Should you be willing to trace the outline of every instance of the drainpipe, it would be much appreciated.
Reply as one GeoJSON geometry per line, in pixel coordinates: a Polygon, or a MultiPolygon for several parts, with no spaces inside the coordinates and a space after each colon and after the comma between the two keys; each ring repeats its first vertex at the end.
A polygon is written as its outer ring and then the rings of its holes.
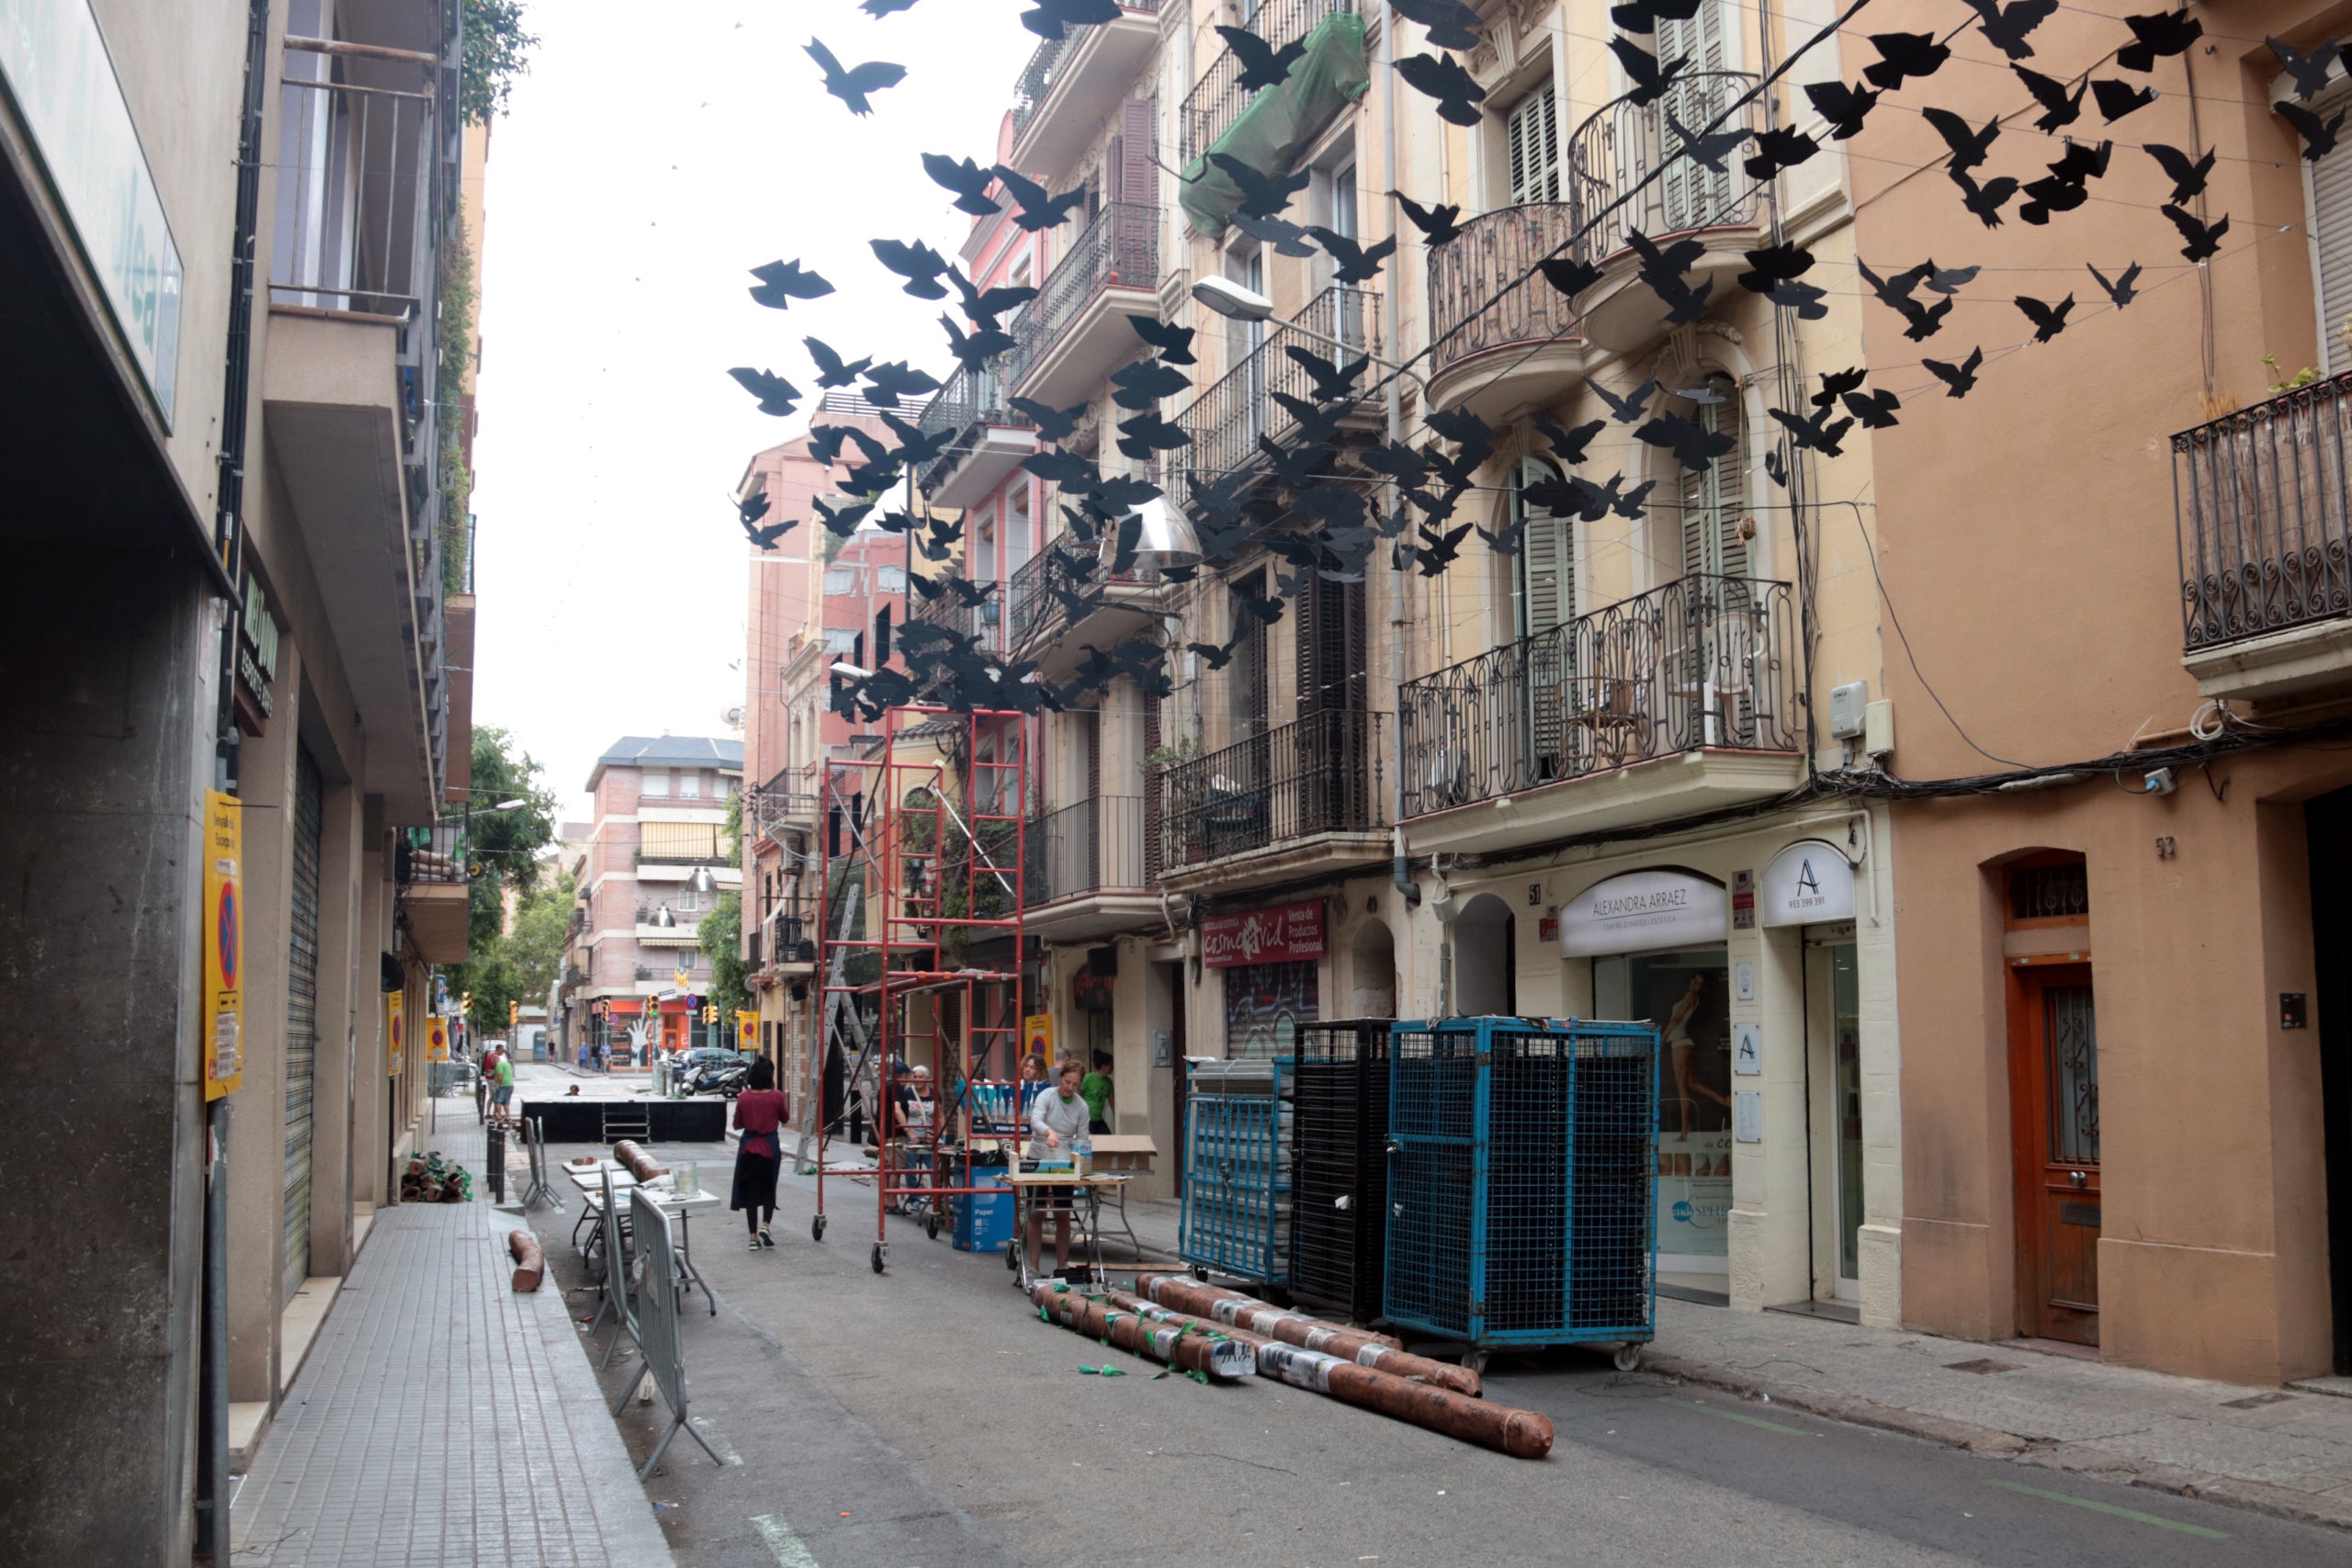
{"type": "MultiPolygon", "coordinates": [[[[1393,788],[1392,811],[1392,880],[1408,909],[1419,906],[1422,893],[1410,875],[1403,823],[1405,791],[1402,721],[1405,710],[1403,642],[1407,619],[1405,600],[1410,579],[1391,552],[1393,592],[1390,675],[1399,750],[1393,788]]],[[[1389,234],[1396,234],[1396,152],[1393,59],[1394,12],[1385,0],[1382,0],[1378,70],[1382,86],[1384,190],[1391,194],[1386,210],[1389,234]]],[[[1402,439],[1401,378],[1391,375],[1385,389],[1387,441],[1393,446],[1402,439]]],[[[1397,317],[1393,280],[1401,269],[1401,260],[1390,272],[1389,321],[1393,332],[1397,317]]],[[[1399,501],[1393,479],[1386,487],[1388,506],[1392,514],[1399,501]]]]}

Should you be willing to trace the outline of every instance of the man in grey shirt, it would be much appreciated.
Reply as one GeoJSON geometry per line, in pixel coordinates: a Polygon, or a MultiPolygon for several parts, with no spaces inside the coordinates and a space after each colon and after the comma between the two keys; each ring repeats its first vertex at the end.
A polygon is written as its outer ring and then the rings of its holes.
{"type": "MultiPolygon", "coordinates": [[[[1050,1154],[1067,1156],[1088,1127],[1089,1106],[1078,1091],[1082,1075],[1075,1062],[1061,1065],[1054,1088],[1036,1096],[1031,1113],[1032,1136],[1025,1156],[1033,1162],[1050,1154]]],[[[1052,1185],[1037,1191],[1032,1201],[1026,1243],[1029,1269],[1034,1275],[1038,1269],[1046,1212],[1051,1212],[1056,1221],[1056,1270],[1067,1268],[1070,1240],[1072,1188],[1052,1185]]]]}

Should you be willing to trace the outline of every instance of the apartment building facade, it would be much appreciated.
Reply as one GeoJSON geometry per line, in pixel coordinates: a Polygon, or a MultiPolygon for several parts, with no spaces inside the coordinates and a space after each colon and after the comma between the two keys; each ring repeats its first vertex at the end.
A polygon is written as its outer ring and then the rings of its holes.
{"type": "Polygon", "coordinates": [[[655,1054],[707,1043],[732,1044],[734,1020],[707,1027],[699,1018],[711,978],[708,959],[700,950],[699,923],[721,894],[740,890],[743,877],[727,832],[730,806],[742,788],[743,743],[729,738],[624,736],[600,756],[586,784],[594,806],[583,836],[567,843],[577,908],[566,973],[564,1036],[576,1058],[601,1046],[613,1071],[650,1072],[655,1054]]]}
{"type": "Polygon", "coordinates": [[[0,45],[0,288],[10,350],[5,439],[22,488],[5,542],[13,581],[76,583],[75,592],[27,595],[7,633],[26,679],[0,855],[23,899],[7,919],[9,951],[50,958],[10,969],[15,1009],[98,1047],[88,1076],[61,1083],[38,1052],[13,1056],[12,1083],[28,1104],[85,1095],[73,1113],[28,1118],[24,1154],[44,1170],[90,1172],[9,1221],[9,1255],[43,1260],[0,1288],[27,1349],[3,1372],[14,1440],[0,1472],[0,1554],[27,1561],[186,1562],[237,1452],[255,1441],[413,1137],[424,1081],[421,1052],[400,1031],[426,1014],[429,964],[464,956],[464,863],[434,852],[431,833],[470,736],[441,546],[446,527],[434,333],[440,246],[459,205],[458,14],[446,0],[219,0],[164,9],[105,0],[39,0],[0,45]]]}

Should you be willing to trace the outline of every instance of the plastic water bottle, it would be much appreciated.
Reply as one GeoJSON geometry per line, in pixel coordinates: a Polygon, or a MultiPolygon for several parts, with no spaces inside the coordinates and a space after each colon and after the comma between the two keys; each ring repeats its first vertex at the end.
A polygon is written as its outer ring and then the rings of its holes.
{"type": "Polygon", "coordinates": [[[1092,1150],[1090,1132],[1082,1131],[1077,1134],[1073,1144],[1073,1150],[1076,1172],[1082,1176],[1090,1173],[1092,1150]]]}

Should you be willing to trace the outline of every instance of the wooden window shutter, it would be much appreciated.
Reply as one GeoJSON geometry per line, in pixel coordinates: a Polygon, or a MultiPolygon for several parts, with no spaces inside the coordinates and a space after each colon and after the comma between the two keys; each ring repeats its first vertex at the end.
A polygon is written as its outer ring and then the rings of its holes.
{"type": "Polygon", "coordinates": [[[1698,406],[1691,418],[1712,433],[1729,433],[1736,443],[1702,473],[1683,472],[1680,479],[1683,572],[1744,577],[1748,571],[1747,542],[1739,535],[1745,468],[1745,447],[1739,388],[1730,378],[1719,372],[1708,376],[1705,385],[1721,400],[1698,406]]]}
{"type": "Polygon", "coordinates": [[[1156,102],[1150,99],[1127,99],[1122,105],[1119,133],[1114,138],[1112,156],[1118,170],[1118,184],[1113,199],[1147,206],[1156,205],[1158,197],[1156,155],[1156,102]]]}
{"type": "Polygon", "coordinates": [[[1521,588],[1518,635],[1523,637],[1541,634],[1577,617],[1572,519],[1556,516],[1540,506],[1530,506],[1523,499],[1524,487],[1557,477],[1547,466],[1532,458],[1522,463],[1511,501],[1519,519],[1524,518],[1520,563],[1521,588]]]}
{"type": "MultiPolygon", "coordinates": [[[[2346,344],[2346,317],[2352,315],[2352,145],[2338,145],[2311,166],[2312,225],[2319,263],[2318,289],[2323,365],[2330,375],[2352,368],[2352,348],[2346,344]]],[[[2339,98],[2333,107],[2342,108],[2345,101],[2339,98]]]]}
{"type": "Polygon", "coordinates": [[[1560,197],[1559,150],[1555,97],[1552,83],[1548,77],[1511,109],[1507,122],[1510,205],[1557,201],[1560,197]]]}
{"type": "MultiPolygon", "coordinates": [[[[1722,0],[1701,0],[1695,14],[1686,20],[1659,19],[1656,38],[1657,59],[1664,64],[1687,56],[1690,73],[1670,88],[1659,105],[1654,107],[1651,136],[1662,157],[1671,139],[1664,125],[1667,112],[1695,133],[1708,125],[1732,103],[1737,86],[1720,74],[1729,66],[1722,0]]],[[[1668,159],[1659,182],[1668,231],[1704,226],[1729,207],[1734,189],[1731,173],[1713,174],[1685,156],[1668,159]]]]}

